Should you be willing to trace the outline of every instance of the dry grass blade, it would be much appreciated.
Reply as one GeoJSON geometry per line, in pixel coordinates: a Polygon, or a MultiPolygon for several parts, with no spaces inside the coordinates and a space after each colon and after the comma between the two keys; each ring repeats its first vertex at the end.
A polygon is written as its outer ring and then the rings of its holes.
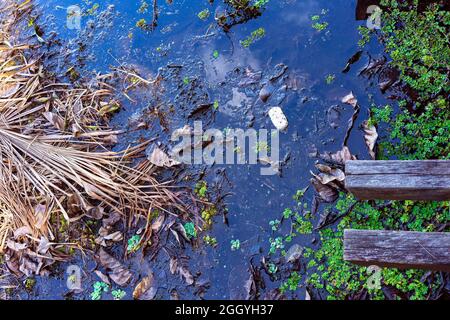
{"type": "Polygon", "coordinates": [[[159,183],[154,177],[155,168],[147,160],[135,167],[130,167],[130,160],[144,149],[144,144],[119,153],[108,151],[108,147],[116,141],[116,135],[121,131],[112,131],[106,123],[104,110],[117,107],[110,85],[103,85],[100,79],[96,88],[88,86],[75,88],[68,84],[62,84],[47,74],[33,45],[19,43],[15,44],[17,37],[14,33],[25,20],[32,9],[32,1],[21,2],[5,1],[0,4],[0,81],[0,252],[6,248],[8,241],[18,229],[31,231],[21,239],[19,245],[29,242],[28,248],[35,252],[40,239],[55,239],[49,218],[54,213],[62,214],[67,221],[74,221],[80,217],[73,215],[68,205],[69,199],[78,198],[79,215],[84,215],[91,204],[119,212],[128,217],[135,215],[147,217],[150,209],[159,209],[165,212],[170,208],[184,209],[180,197],[167,183],[159,183]]]}

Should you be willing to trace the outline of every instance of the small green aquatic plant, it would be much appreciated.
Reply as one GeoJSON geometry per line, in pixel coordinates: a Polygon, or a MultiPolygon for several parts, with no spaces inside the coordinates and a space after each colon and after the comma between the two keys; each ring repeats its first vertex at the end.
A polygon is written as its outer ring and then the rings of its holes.
{"type": "Polygon", "coordinates": [[[189,239],[198,237],[197,236],[197,232],[195,226],[195,224],[191,222],[184,224],[184,226],[183,226],[187,236],[189,239]]]}
{"type": "Polygon", "coordinates": [[[93,284],[93,291],[90,296],[91,296],[91,300],[101,300],[102,296],[103,293],[109,291],[109,285],[104,282],[98,281],[93,284]]]}
{"type": "Polygon", "coordinates": [[[271,230],[273,231],[277,231],[281,223],[281,221],[277,219],[275,220],[271,220],[269,223],[270,227],[271,225],[271,230]]]}
{"type": "Polygon", "coordinates": [[[234,239],[230,241],[231,245],[231,250],[234,251],[239,250],[241,244],[239,239],[235,239],[234,241],[234,239]]]}
{"type": "Polygon", "coordinates": [[[278,271],[278,267],[273,263],[269,263],[267,267],[268,267],[268,271],[270,274],[274,274],[278,271]]]}
{"type": "Polygon", "coordinates": [[[278,237],[274,239],[272,238],[269,239],[270,247],[269,252],[270,254],[274,254],[279,250],[283,250],[285,246],[284,246],[282,237],[278,237]]]}
{"type": "Polygon", "coordinates": [[[111,293],[115,301],[116,300],[121,300],[126,296],[126,292],[120,289],[116,289],[118,290],[112,290],[112,292],[111,293]]]}
{"type": "Polygon", "coordinates": [[[207,190],[207,182],[202,180],[198,182],[197,183],[194,190],[195,194],[202,198],[206,198],[207,190]]]}
{"type": "Polygon", "coordinates": [[[86,11],[88,15],[94,15],[98,9],[99,8],[99,4],[98,3],[94,3],[96,4],[93,4],[91,8],[87,9],[87,11],[86,11]]]}
{"type": "Polygon", "coordinates": [[[323,22],[321,23],[317,22],[313,24],[312,27],[318,31],[322,31],[326,29],[328,26],[328,22],[323,22]]]}
{"type": "Polygon", "coordinates": [[[336,77],[334,74],[328,74],[325,78],[325,80],[328,85],[334,82],[334,81],[336,77]]]}
{"type": "Polygon", "coordinates": [[[288,208],[287,208],[283,211],[283,215],[284,219],[289,219],[293,214],[293,213],[292,209],[288,208]]]}
{"type": "Polygon", "coordinates": [[[206,235],[203,237],[203,241],[208,245],[212,247],[216,247],[218,243],[216,238],[214,237],[208,236],[210,235],[206,235]]]}
{"type": "Polygon", "coordinates": [[[217,100],[215,100],[213,104],[214,111],[215,109],[216,111],[219,107],[219,101],[217,100]]]}
{"type": "Polygon", "coordinates": [[[128,240],[127,245],[127,252],[130,253],[137,251],[139,248],[139,244],[141,240],[141,236],[139,235],[134,235],[128,240]]]}
{"type": "Polygon", "coordinates": [[[292,272],[286,282],[282,283],[279,289],[281,293],[284,293],[288,291],[296,291],[298,288],[301,280],[301,276],[297,273],[299,272],[292,272]]]}
{"type": "Polygon", "coordinates": [[[35,24],[35,18],[32,18],[32,17],[28,20],[28,24],[27,25],[29,28],[34,26],[35,24]]]}
{"type": "MultiPolygon", "coordinates": [[[[298,202],[300,202],[300,201],[303,197],[308,188],[309,187],[305,187],[305,188],[297,190],[294,196],[293,197],[294,200],[298,202]]],[[[291,211],[292,213],[292,210],[291,211]]]]}
{"type": "Polygon", "coordinates": [[[358,29],[358,31],[361,37],[358,41],[358,46],[360,47],[364,47],[370,41],[371,37],[372,30],[364,26],[359,26],[358,29]]]}
{"type": "Polygon", "coordinates": [[[149,7],[148,3],[145,1],[141,1],[141,4],[138,10],[139,11],[137,12],[142,14],[147,12],[149,7]]]}
{"type": "Polygon", "coordinates": [[[322,22],[318,22],[321,20],[322,16],[326,14],[328,12],[325,10],[326,9],[322,10],[321,15],[314,15],[311,17],[312,23],[313,21],[312,27],[318,31],[320,32],[321,31],[325,30],[328,26],[328,22],[324,21],[322,22]]]}
{"type": "Polygon", "coordinates": [[[265,6],[269,3],[269,0],[256,0],[253,6],[257,9],[260,9],[265,6]]]}
{"type": "Polygon", "coordinates": [[[250,36],[249,36],[244,40],[240,41],[241,45],[245,48],[249,48],[252,44],[261,39],[265,36],[266,32],[264,28],[260,27],[252,32],[250,36]]]}
{"type": "Polygon", "coordinates": [[[208,207],[203,210],[202,210],[201,214],[202,218],[205,222],[204,228],[208,228],[212,225],[213,221],[213,217],[217,214],[217,208],[216,210],[215,206],[208,206],[208,207]]]}
{"type": "Polygon", "coordinates": [[[213,58],[216,59],[219,57],[219,51],[218,50],[214,50],[213,53],[213,58]]]}
{"type": "Polygon", "coordinates": [[[32,291],[36,283],[36,279],[31,277],[26,279],[24,285],[25,283],[25,289],[28,291],[32,291]]]}
{"type": "Polygon", "coordinates": [[[299,234],[308,234],[312,233],[313,229],[313,226],[310,220],[307,219],[301,215],[297,213],[295,213],[294,217],[293,226],[294,230],[299,234]]]}
{"type": "Polygon", "coordinates": [[[208,19],[210,15],[210,13],[209,9],[205,9],[201,11],[197,15],[199,19],[204,20],[208,19]]]}
{"type": "Polygon", "coordinates": [[[148,25],[146,20],[143,18],[141,19],[136,22],[136,27],[142,29],[142,30],[146,30],[148,29],[148,25]]]}

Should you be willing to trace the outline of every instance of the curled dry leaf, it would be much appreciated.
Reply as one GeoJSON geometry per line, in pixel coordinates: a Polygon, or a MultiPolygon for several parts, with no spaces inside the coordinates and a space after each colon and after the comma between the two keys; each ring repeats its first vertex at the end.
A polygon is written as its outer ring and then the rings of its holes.
{"type": "Polygon", "coordinates": [[[363,52],[362,50],[358,50],[353,56],[349,58],[346,65],[342,71],[343,73],[347,73],[350,69],[351,65],[355,63],[360,60],[361,57],[363,52]]]}
{"type": "Polygon", "coordinates": [[[126,269],[120,262],[109,254],[103,249],[100,249],[98,257],[101,265],[105,268],[110,271],[109,276],[114,282],[120,286],[124,286],[128,283],[132,276],[131,272],[126,269]]]}
{"type": "Polygon", "coordinates": [[[110,281],[108,277],[109,276],[107,276],[100,271],[99,270],[95,270],[94,273],[99,277],[101,281],[109,285],[111,285],[110,281]]]}
{"type": "Polygon", "coordinates": [[[88,183],[83,183],[83,187],[88,195],[90,197],[97,200],[101,201],[105,200],[102,196],[102,191],[101,193],[100,189],[93,185],[88,183]]]}
{"type": "Polygon", "coordinates": [[[113,211],[111,212],[110,212],[108,217],[103,219],[102,221],[103,227],[111,227],[121,220],[121,216],[118,212],[114,211],[113,211]]]}
{"type": "Polygon", "coordinates": [[[177,232],[178,231],[176,231],[171,228],[170,229],[171,233],[172,233],[179,244],[182,245],[180,238],[177,232]]]}
{"type": "Polygon", "coordinates": [[[17,276],[21,276],[21,272],[19,269],[20,264],[19,261],[18,255],[9,250],[8,251],[4,256],[5,258],[6,265],[10,272],[14,273],[17,276]]]}
{"type": "Polygon", "coordinates": [[[250,263],[249,272],[250,273],[249,278],[245,283],[244,285],[245,295],[245,299],[248,300],[254,300],[258,298],[259,294],[259,289],[263,289],[265,288],[265,284],[263,278],[261,277],[261,273],[259,268],[255,267],[250,263]]]}
{"type": "Polygon", "coordinates": [[[171,257],[170,260],[169,265],[169,269],[171,274],[175,274],[176,271],[178,267],[178,263],[176,258],[175,257],[171,257]]]}
{"type": "Polygon", "coordinates": [[[352,106],[354,108],[356,108],[358,100],[357,102],[357,100],[353,93],[354,92],[350,92],[349,94],[342,98],[342,103],[348,104],[352,106]]]}
{"type": "Polygon", "coordinates": [[[116,145],[118,143],[118,139],[117,135],[113,134],[112,134],[104,137],[102,141],[103,141],[104,144],[109,146],[116,145]]]}
{"type": "Polygon", "coordinates": [[[31,229],[27,226],[22,226],[14,231],[14,239],[18,239],[20,237],[28,235],[31,235],[32,233],[31,229]]]}
{"type": "Polygon", "coordinates": [[[346,161],[352,160],[356,160],[356,156],[352,155],[348,147],[346,146],[344,146],[341,150],[335,153],[332,157],[334,160],[343,164],[345,164],[346,161]]]}
{"type": "Polygon", "coordinates": [[[323,184],[318,180],[314,178],[310,180],[314,188],[320,197],[324,202],[330,203],[335,201],[338,197],[338,192],[333,188],[327,185],[323,184]]]}
{"type": "Polygon", "coordinates": [[[367,145],[369,153],[372,159],[375,160],[376,156],[374,148],[378,137],[378,135],[376,127],[368,122],[369,121],[364,121],[363,124],[364,137],[366,145],[367,145]]]}
{"type": "Polygon", "coordinates": [[[102,206],[88,206],[86,209],[86,215],[91,218],[96,220],[100,220],[103,216],[104,212],[104,207],[102,206]]]}
{"type": "Polygon", "coordinates": [[[153,222],[151,227],[153,232],[157,233],[161,228],[165,219],[165,216],[163,215],[159,215],[154,222],[153,222]]]}
{"type": "Polygon", "coordinates": [[[45,205],[39,204],[37,205],[36,205],[34,209],[35,219],[35,227],[38,229],[40,229],[46,224],[47,220],[47,208],[45,205]]]}
{"type": "Polygon", "coordinates": [[[320,164],[316,164],[316,168],[322,172],[317,175],[311,172],[312,175],[323,184],[327,184],[331,182],[336,181],[341,182],[345,180],[345,174],[341,169],[337,168],[332,168],[328,166],[320,164]]]}
{"type": "Polygon", "coordinates": [[[308,290],[309,289],[306,289],[305,294],[305,300],[311,300],[311,296],[308,290]]]}
{"type": "Polygon", "coordinates": [[[44,255],[45,254],[47,253],[50,248],[52,244],[53,243],[50,243],[48,239],[42,236],[39,242],[39,244],[37,248],[37,252],[44,255]]]}
{"type": "Polygon", "coordinates": [[[12,250],[18,252],[26,249],[27,247],[28,249],[28,244],[26,243],[22,243],[11,240],[7,240],[7,247],[12,250]]]}
{"type": "Polygon", "coordinates": [[[71,216],[77,216],[82,214],[86,209],[87,205],[86,201],[82,198],[80,194],[77,193],[73,193],[68,196],[67,201],[67,205],[68,211],[71,216]]]}
{"type": "Polygon", "coordinates": [[[360,111],[356,97],[354,96],[352,92],[351,92],[341,100],[343,101],[341,102],[348,104],[352,106],[354,110],[354,112],[352,116],[349,120],[347,130],[344,139],[344,146],[346,146],[349,138],[350,137],[350,133],[354,126],[354,124],[357,118],[360,111]]]}
{"type": "Polygon", "coordinates": [[[118,242],[123,240],[123,234],[119,231],[114,232],[110,234],[108,234],[108,230],[104,227],[100,227],[99,231],[99,235],[100,236],[95,239],[95,243],[100,244],[100,245],[105,247],[107,246],[107,242],[106,241],[118,242]]]}
{"type": "Polygon", "coordinates": [[[150,274],[150,275],[143,278],[138,284],[135,288],[133,292],[133,298],[136,300],[153,300],[155,297],[157,292],[157,288],[153,285],[154,283],[154,278],[153,274],[150,274]]]}
{"type": "Polygon", "coordinates": [[[21,256],[19,270],[28,277],[39,274],[39,271],[42,264],[42,262],[40,263],[36,262],[25,256],[21,256]]]}
{"type": "Polygon", "coordinates": [[[82,129],[78,124],[74,123],[73,125],[72,123],[71,129],[74,137],[78,138],[81,134],[82,133],[82,129]]]}
{"type": "Polygon", "coordinates": [[[300,245],[296,244],[293,244],[287,252],[285,258],[287,262],[291,262],[292,263],[296,261],[302,257],[303,251],[304,250],[300,245]]]}
{"type": "Polygon", "coordinates": [[[3,99],[8,98],[12,96],[19,90],[20,86],[18,83],[0,83],[0,99],[3,99]]]}
{"type": "Polygon", "coordinates": [[[177,268],[179,273],[182,277],[186,283],[188,285],[192,285],[194,282],[194,278],[190,271],[185,267],[181,266],[177,268]]]}
{"type": "Polygon", "coordinates": [[[65,127],[64,119],[60,116],[55,113],[51,112],[44,112],[43,115],[54,127],[61,131],[64,131],[65,127]]]}
{"type": "Polygon", "coordinates": [[[329,153],[325,153],[320,155],[320,156],[323,160],[328,161],[334,162],[345,166],[345,162],[351,160],[356,160],[356,156],[352,155],[348,147],[344,146],[342,149],[333,154],[329,153]]]}
{"type": "Polygon", "coordinates": [[[150,162],[156,166],[161,167],[169,167],[169,168],[180,164],[181,163],[172,159],[163,151],[159,148],[155,147],[152,152],[150,156],[148,158],[150,162]]]}
{"type": "Polygon", "coordinates": [[[105,240],[110,240],[114,242],[118,242],[123,240],[123,235],[120,231],[116,231],[116,232],[110,234],[104,237],[105,240]]]}

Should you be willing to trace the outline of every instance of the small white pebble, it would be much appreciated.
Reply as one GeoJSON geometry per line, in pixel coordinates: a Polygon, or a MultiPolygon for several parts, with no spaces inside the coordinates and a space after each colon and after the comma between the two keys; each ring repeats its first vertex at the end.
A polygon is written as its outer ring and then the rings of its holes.
{"type": "Polygon", "coordinates": [[[288,121],[281,108],[279,107],[273,107],[269,110],[268,114],[274,126],[280,131],[281,131],[285,130],[288,126],[288,121]]]}

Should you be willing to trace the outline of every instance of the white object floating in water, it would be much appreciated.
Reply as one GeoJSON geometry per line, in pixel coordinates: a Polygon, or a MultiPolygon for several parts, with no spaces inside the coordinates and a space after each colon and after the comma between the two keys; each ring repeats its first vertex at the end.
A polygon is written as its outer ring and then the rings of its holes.
{"type": "Polygon", "coordinates": [[[281,131],[285,130],[288,126],[288,121],[281,108],[279,107],[272,107],[269,111],[268,113],[271,120],[275,127],[280,131],[281,131]]]}

